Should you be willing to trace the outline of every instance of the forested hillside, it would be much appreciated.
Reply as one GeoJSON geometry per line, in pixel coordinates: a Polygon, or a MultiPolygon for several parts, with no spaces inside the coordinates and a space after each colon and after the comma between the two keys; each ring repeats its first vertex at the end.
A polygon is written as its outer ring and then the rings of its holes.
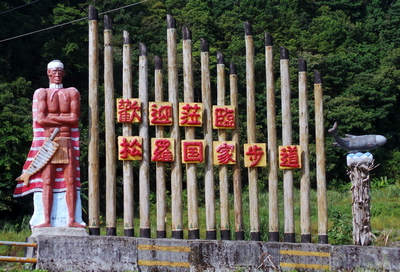
{"type": "MultiPolygon", "coordinates": [[[[14,200],[12,196],[16,178],[20,173],[31,142],[31,99],[35,89],[47,86],[46,65],[50,60],[61,59],[66,67],[64,86],[74,86],[80,90],[82,98],[81,118],[82,144],[81,169],[83,182],[87,181],[88,71],[88,19],[88,5],[93,5],[99,10],[101,30],[104,12],[112,18],[115,50],[115,97],[121,97],[122,33],[124,29],[130,33],[134,47],[133,58],[134,95],[137,95],[137,75],[138,43],[143,42],[147,46],[149,59],[149,90],[153,89],[153,60],[155,55],[162,57],[166,68],[167,49],[166,44],[166,14],[172,14],[177,22],[177,30],[186,25],[192,32],[196,99],[200,99],[200,39],[203,38],[210,44],[212,83],[215,88],[216,70],[216,51],[224,53],[226,64],[232,61],[238,66],[240,108],[246,108],[244,21],[252,23],[256,50],[256,73],[258,142],[267,142],[266,130],[264,34],[269,32],[274,39],[277,112],[280,117],[279,45],[289,49],[292,87],[292,104],[294,143],[298,141],[297,61],[301,57],[307,61],[309,76],[310,129],[312,186],[316,187],[315,172],[313,90],[313,70],[321,71],[324,91],[326,139],[327,181],[328,188],[334,188],[348,183],[345,160],[346,151],[332,145],[332,140],[327,131],[337,120],[340,135],[382,134],[388,138],[387,144],[373,152],[377,163],[381,165],[373,171],[373,177],[386,177],[394,182],[400,180],[400,165],[399,125],[400,105],[398,101],[400,82],[400,1],[392,0],[332,0],[328,1],[310,0],[148,0],[136,5],[127,0],[104,0],[100,1],[68,0],[53,1],[7,0],[0,2],[0,203],[0,213],[17,217],[31,210],[30,198],[14,200]],[[132,5],[122,9],[117,8],[132,5]]],[[[267,169],[260,169],[259,183],[262,190],[268,189],[267,169]]],[[[244,133],[245,129],[246,112],[239,111],[244,133]]],[[[104,148],[100,162],[104,163],[104,148]]],[[[279,116],[276,125],[281,129],[279,116]]],[[[299,179],[295,177],[295,185],[299,184],[299,179]]],[[[242,134],[242,144],[247,136],[242,134]]],[[[100,45],[103,33],[100,31],[100,45]]],[[[245,179],[248,171],[243,171],[245,179]]],[[[178,31],[179,40],[182,34],[178,31]]]]}

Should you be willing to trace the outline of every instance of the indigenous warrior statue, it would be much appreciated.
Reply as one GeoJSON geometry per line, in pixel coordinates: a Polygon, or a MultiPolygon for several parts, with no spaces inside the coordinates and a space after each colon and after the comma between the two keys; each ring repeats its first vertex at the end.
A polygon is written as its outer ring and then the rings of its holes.
{"type": "Polygon", "coordinates": [[[41,88],[36,90],[33,97],[32,113],[33,117],[33,140],[27,160],[23,167],[23,174],[16,179],[18,183],[13,196],[18,197],[33,193],[42,193],[41,200],[35,199],[35,212],[31,222],[33,228],[52,227],[52,221],[60,217],[51,210],[55,209],[53,203],[60,198],[58,193],[65,195],[65,199],[59,201],[66,203],[67,215],[61,218],[65,220],[65,226],[70,227],[84,228],[86,224],[76,219],[81,216],[76,217],[77,203],[78,198],[80,210],[80,197],[79,193],[80,187],[79,152],[79,136],[78,123],[80,115],[80,94],[76,88],[63,88],[62,80],[65,73],[63,63],[57,59],[49,63],[47,67],[47,73],[49,80],[50,88],[41,88]],[[41,219],[33,220],[38,209],[43,215],[41,219]]]}

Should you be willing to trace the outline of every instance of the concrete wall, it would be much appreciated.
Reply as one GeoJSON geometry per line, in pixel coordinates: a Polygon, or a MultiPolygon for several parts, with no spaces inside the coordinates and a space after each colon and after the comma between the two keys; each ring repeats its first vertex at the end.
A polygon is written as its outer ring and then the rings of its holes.
{"type": "Polygon", "coordinates": [[[57,236],[41,235],[34,238],[38,244],[37,255],[38,261],[37,268],[53,271],[180,271],[277,271],[274,269],[305,271],[330,271],[346,270],[358,268],[372,268],[376,271],[400,271],[400,248],[347,246],[337,246],[313,244],[282,243],[243,241],[176,240],[172,239],[152,239],[102,236],[57,236]]]}

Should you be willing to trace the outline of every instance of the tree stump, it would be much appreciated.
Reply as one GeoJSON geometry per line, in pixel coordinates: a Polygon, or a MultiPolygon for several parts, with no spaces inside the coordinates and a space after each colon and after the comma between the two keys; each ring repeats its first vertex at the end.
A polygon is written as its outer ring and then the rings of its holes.
{"type": "Polygon", "coordinates": [[[370,245],[372,242],[372,237],[374,236],[371,231],[370,218],[370,177],[369,172],[375,168],[373,162],[373,157],[371,153],[357,153],[347,155],[347,165],[351,168],[348,172],[352,185],[351,189],[352,195],[352,204],[353,226],[353,241],[354,245],[370,245]]]}

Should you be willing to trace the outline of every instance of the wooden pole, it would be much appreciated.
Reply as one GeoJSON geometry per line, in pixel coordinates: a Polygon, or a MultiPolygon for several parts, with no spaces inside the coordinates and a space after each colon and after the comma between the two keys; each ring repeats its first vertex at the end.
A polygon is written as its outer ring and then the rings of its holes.
{"type": "Polygon", "coordinates": [[[210,72],[209,49],[208,43],[203,39],[201,39],[201,65],[202,95],[203,111],[205,151],[204,161],[205,169],[205,195],[206,217],[206,240],[216,240],[216,227],[215,204],[214,179],[213,151],[212,118],[212,100],[211,93],[210,72]]]}
{"type": "Polygon", "coordinates": [[[142,116],[142,121],[139,126],[139,135],[142,139],[142,159],[139,166],[139,191],[140,213],[140,237],[150,238],[151,234],[150,225],[150,189],[149,172],[150,150],[149,137],[148,98],[148,69],[147,48],[143,43],[139,43],[139,98],[141,102],[142,116]]]}
{"type": "MultiPolygon", "coordinates": [[[[235,157],[236,164],[233,165],[233,179],[234,201],[235,230],[235,240],[245,240],[244,233],[243,219],[242,202],[242,194],[241,171],[240,154],[239,114],[236,114],[235,119],[236,126],[232,131],[232,140],[235,144],[236,152],[236,159],[235,157]]],[[[235,65],[232,61],[230,64],[230,89],[231,105],[236,107],[236,110],[240,109],[238,108],[238,83],[237,70],[235,65]]]]}
{"type": "MultiPolygon", "coordinates": [[[[280,51],[280,62],[281,82],[282,126],[282,145],[287,146],[292,145],[292,129],[291,106],[290,87],[289,64],[289,54],[287,49],[281,46],[280,51]]],[[[284,169],[283,172],[284,200],[284,242],[295,242],[294,219],[293,187],[293,170],[289,169],[284,169]]]]}
{"type": "Polygon", "coordinates": [[[89,208],[89,231],[91,235],[100,235],[100,208],[99,201],[100,197],[99,190],[99,133],[98,129],[99,125],[98,97],[99,75],[99,68],[98,23],[98,13],[94,6],[90,5],[89,10],[89,100],[89,135],[88,158],[89,208]]]}
{"type": "Polygon", "coordinates": [[[328,236],[327,232],[328,226],[327,207],[326,190],[326,172],[325,155],[324,132],[323,104],[323,95],[321,75],[319,71],[314,71],[314,86],[315,108],[316,152],[316,161],[317,183],[318,207],[318,231],[319,243],[326,244],[328,243],[328,236]]]}
{"type": "MultiPolygon", "coordinates": [[[[156,165],[156,173],[157,195],[157,238],[166,238],[166,225],[165,221],[166,217],[166,191],[165,168],[165,163],[157,160],[156,165]]],[[[164,97],[163,96],[163,69],[162,60],[159,56],[155,56],[155,102],[163,102],[164,97]]],[[[164,126],[156,126],[156,138],[164,138],[164,126]]]]}
{"type": "Polygon", "coordinates": [[[309,151],[309,138],[308,115],[308,102],[307,79],[307,65],[305,59],[299,59],[298,65],[299,103],[299,124],[300,144],[302,152],[301,155],[302,166],[301,170],[300,193],[300,199],[301,237],[301,243],[311,243],[311,226],[310,203],[310,174],[309,151]]]}
{"type": "MultiPolygon", "coordinates": [[[[252,35],[252,25],[246,21],[244,25],[246,45],[246,86],[247,108],[247,124],[248,144],[257,143],[256,136],[255,99],[255,88],[254,65],[254,58],[255,54],[254,49],[254,43],[252,35]]],[[[250,216],[251,240],[256,241],[261,241],[259,217],[258,196],[258,169],[255,167],[249,167],[248,170],[249,184],[250,216]]]]}
{"type": "MultiPolygon", "coordinates": [[[[187,163],[186,166],[187,186],[188,210],[188,227],[189,233],[188,235],[189,239],[199,239],[198,215],[197,184],[197,164],[193,163],[187,163]]],[[[189,103],[194,102],[194,91],[192,63],[192,47],[191,32],[185,27],[183,27],[183,70],[184,92],[184,101],[189,103]]],[[[191,127],[187,126],[189,127],[185,127],[185,140],[195,140],[195,127],[191,127]]]]}
{"type": "MultiPolygon", "coordinates": [[[[133,166],[131,161],[127,161],[123,160],[123,185],[124,191],[123,195],[124,201],[124,235],[130,237],[134,237],[134,203],[133,194],[134,190],[133,173],[133,166]]],[[[123,33],[123,98],[128,99],[132,98],[132,53],[130,37],[129,33],[125,30],[123,33]]],[[[132,135],[132,123],[123,123],[123,136],[127,137],[132,135]]]]}
{"type": "Polygon", "coordinates": [[[265,38],[266,84],[267,118],[268,150],[268,154],[269,176],[268,180],[269,188],[269,241],[279,242],[279,223],[278,200],[278,162],[277,141],[276,124],[275,95],[273,55],[273,41],[272,37],[269,33],[265,33],[265,38]]]}
{"type": "Polygon", "coordinates": [[[106,234],[112,236],[116,236],[116,159],[115,125],[115,110],[114,89],[113,66],[113,50],[112,37],[111,20],[106,14],[104,17],[104,81],[105,103],[105,126],[106,164],[106,224],[107,222],[106,230],[106,234]]]}
{"type": "Polygon", "coordinates": [[[167,40],[168,62],[168,91],[169,101],[172,104],[173,116],[174,121],[170,131],[170,137],[175,140],[175,160],[171,164],[171,176],[172,214],[172,238],[179,239],[183,239],[182,206],[182,166],[181,151],[180,142],[179,121],[179,99],[178,82],[177,59],[176,24],[175,20],[169,13],[167,16],[167,40]]]}
{"type": "MultiPolygon", "coordinates": [[[[228,171],[228,165],[219,165],[218,169],[219,173],[220,186],[220,204],[221,236],[221,240],[230,240],[230,236],[229,205],[229,194],[228,171]]],[[[217,106],[225,106],[225,68],[224,57],[222,53],[218,51],[217,54],[217,106]]],[[[218,141],[223,142],[227,140],[227,136],[226,129],[218,129],[218,141]]]]}

